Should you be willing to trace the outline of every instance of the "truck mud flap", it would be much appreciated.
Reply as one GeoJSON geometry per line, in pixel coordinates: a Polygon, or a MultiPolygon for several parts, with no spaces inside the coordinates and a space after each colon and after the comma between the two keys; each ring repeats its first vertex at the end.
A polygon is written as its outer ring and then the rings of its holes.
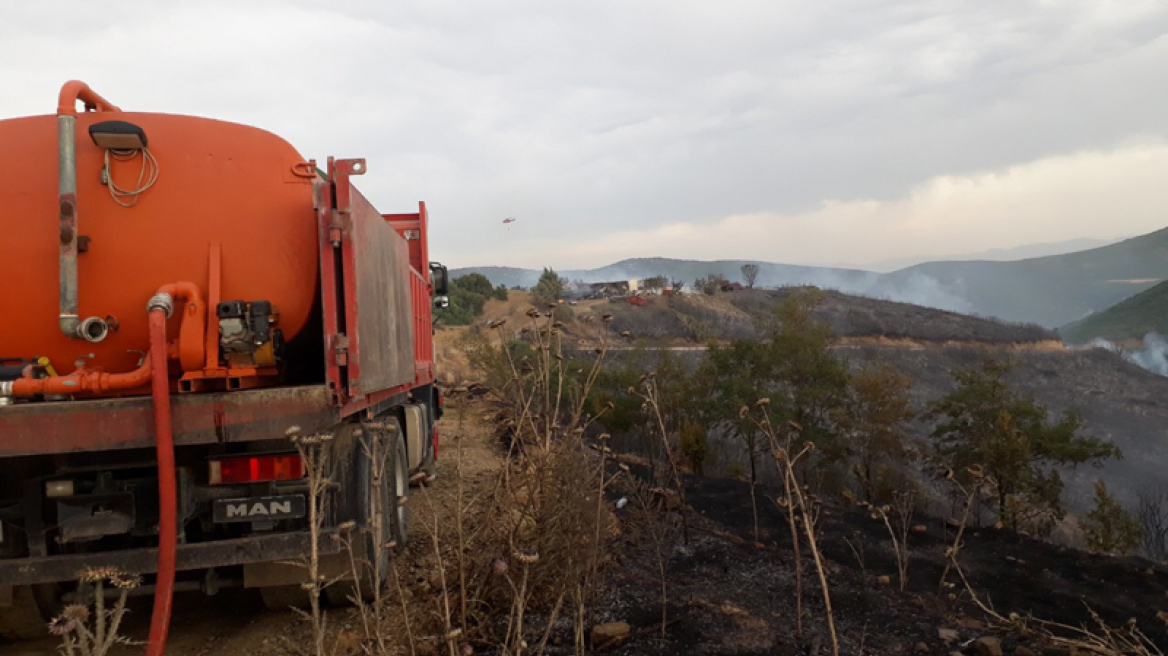
{"type": "MultiPolygon", "coordinates": [[[[76,581],[82,571],[96,567],[113,567],[131,574],[153,574],[157,568],[157,548],[145,548],[120,551],[0,560],[0,581],[7,585],[22,585],[53,582],[76,581]]],[[[212,568],[261,562],[294,560],[308,553],[310,544],[310,535],[306,532],[296,532],[183,545],[178,546],[176,569],[180,571],[212,568]]],[[[322,555],[340,552],[340,541],[331,540],[329,532],[320,536],[319,551],[322,555]]]]}

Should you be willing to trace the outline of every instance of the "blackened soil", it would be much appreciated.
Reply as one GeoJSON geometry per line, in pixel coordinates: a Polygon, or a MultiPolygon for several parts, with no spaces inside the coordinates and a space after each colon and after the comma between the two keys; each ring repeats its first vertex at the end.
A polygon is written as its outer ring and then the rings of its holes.
{"type": "MultiPolygon", "coordinates": [[[[680,536],[668,546],[666,637],[661,638],[661,588],[654,548],[630,523],[634,519],[628,507],[620,512],[626,529],[617,546],[610,590],[595,621],[626,621],[633,626],[633,637],[611,650],[618,654],[831,654],[831,644],[820,586],[812,561],[804,555],[804,618],[801,635],[797,627],[794,556],[785,518],[773,501],[777,490],[758,488],[761,541],[755,544],[748,485],[737,481],[691,479],[686,500],[692,508],[688,543],[680,536]]],[[[940,520],[920,516],[913,522],[926,528],[909,536],[911,559],[906,592],[898,591],[894,552],[885,525],[858,508],[825,505],[821,540],[841,654],[948,654],[960,648],[962,643],[987,634],[1000,638],[1008,654],[1021,644],[1040,652],[1044,646],[1033,637],[1023,638],[1005,627],[995,626],[970,600],[970,593],[955,573],[948,575],[955,586],[942,588],[939,583],[953,532],[940,520]],[[942,640],[937,629],[956,629],[960,640],[949,645],[942,640]]],[[[1074,625],[1090,623],[1090,608],[1114,626],[1134,618],[1141,630],[1159,645],[1168,645],[1168,631],[1156,613],[1168,610],[1168,568],[1142,559],[1097,556],[1028,539],[1003,530],[969,528],[958,559],[973,591],[1004,616],[1011,612],[1074,625]]]]}

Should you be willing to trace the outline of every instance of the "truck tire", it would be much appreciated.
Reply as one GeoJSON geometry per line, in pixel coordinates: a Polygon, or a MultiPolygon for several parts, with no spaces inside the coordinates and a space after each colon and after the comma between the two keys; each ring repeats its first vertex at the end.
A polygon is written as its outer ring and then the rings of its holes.
{"type": "Polygon", "coordinates": [[[430,439],[426,443],[426,451],[423,457],[420,471],[426,475],[421,479],[420,484],[428,486],[436,480],[437,476],[437,467],[435,449],[433,438],[435,427],[433,413],[430,414],[428,427],[430,439]]]}
{"type": "MultiPolygon", "coordinates": [[[[409,467],[404,432],[397,418],[390,416],[362,425],[363,445],[357,446],[357,489],[361,491],[355,538],[355,543],[363,545],[356,555],[364,574],[361,585],[363,599],[372,600],[375,587],[384,584],[392,565],[391,554],[399,553],[404,549],[408,533],[409,511],[407,504],[409,485],[409,467]],[[374,558],[378,559],[376,571],[380,573],[380,580],[375,581],[372,573],[374,558]],[[385,459],[380,463],[369,457],[378,454],[386,454],[385,459]],[[373,528],[379,527],[380,541],[373,528]],[[371,449],[364,446],[374,444],[377,448],[371,449]],[[383,470],[381,476],[376,476],[379,468],[383,470]]],[[[348,580],[332,584],[324,591],[331,604],[338,605],[348,604],[355,591],[354,581],[348,580]]]]}
{"type": "Polygon", "coordinates": [[[409,494],[409,463],[407,454],[404,433],[396,419],[392,419],[392,423],[397,426],[396,432],[392,433],[394,452],[391,460],[392,480],[392,485],[388,486],[390,493],[390,531],[393,539],[396,543],[395,553],[399,553],[404,550],[408,537],[409,521],[410,515],[407,503],[409,494]]]}
{"type": "Polygon", "coordinates": [[[13,591],[12,606],[0,606],[0,638],[13,641],[43,638],[50,636],[47,626],[46,620],[32,586],[16,586],[13,591]]]}
{"type": "Polygon", "coordinates": [[[311,603],[309,592],[300,585],[277,585],[259,588],[262,600],[266,609],[277,611],[285,611],[295,608],[301,609],[309,607],[311,603]]]}

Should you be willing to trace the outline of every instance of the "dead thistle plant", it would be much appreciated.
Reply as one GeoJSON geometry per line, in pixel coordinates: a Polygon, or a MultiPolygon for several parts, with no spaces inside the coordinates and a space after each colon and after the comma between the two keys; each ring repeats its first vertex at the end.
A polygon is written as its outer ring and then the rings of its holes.
{"type": "Polygon", "coordinates": [[[84,570],[79,574],[78,601],[65,607],[61,613],[48,623],[49,632],[61,638],[60,650],[67,656],[105,656],[115,644],[135,644],[120,635],[119,630],[126,611],[126,603],[130,591],[142,584],[139,576],[126,573],[114,568],[103,567],[84,570]],[[106,608],[107,583],[116,593],[113,608],[106,608]],[[92,607],[80,601],[91,598],[92,607]]]}
{"type": "Polygon", "coordinates": [[[968,484],[961,483],[951,469],[945,471],[945,479],[952,483],[959,491],[963,500],[961,517],[958,521],[953,543],[945,552],[946,562],[939,583],[941,590],[954,587],[954,584],[948,582],[948,575],[963,545],[962,539],[973,509],[978,503],[980,494],[993,486],[993,481],[985,475],[983,468],[975,464],[966,469],[971,479],[968,484]]]}
{"type": "MultiPolygon", "coordinates": [[[[787,511],[795,545],[800,541],[795,525],[802,525],[802,532],[814,562],[824,603],[828,630],[832,643],[832,656],[839,656],[839,642],[836,630],[826,569],[818,544],[816,525],[818,516],[818,504],[814,504],[798,480],[795,470],[798,463],[806,459],[815,449],[814,442],[806,441],[794,452],[793,437],[800,428],[792,422],[781,441],[767,411],[770,400],[762,397],[755,404],[756,413],[752,414],[751,407],[743,406],[740,411],[740,417],[753,416],[755,425],[768,439],[776,465],[783,480],[785,496],[780,503],[787,511]]],[[[796,548],[797,610],[801,615],[802,599],[800,554],[796,548]]],[[[797,624],[798,631],[802,629],[800,620],[797,624]]]]}
{"type": "Polygon", "coordinates": [[[676,516],[666,511],[666,501],[648,485],[638,479],[631,479],[631,524],[634,528],[638,542],[647,543],[651,546],[654,559],[657,569],[657,581],[660,591],[661,616],[660,625],[661,639],[665,638],[669,623],[668,616],[669,595],[668,590],[668,564],[670,552],[676,540],[678,529],[676,522],[676,516]]]}
{"type": "MultiPolygon", "coordinates": [[[[300,456],[304,467],[307,490],[307,503],[310,546],[309,553],[297,563],[307,571],[308,579],[302,586],[309,598],[310,610],[306,613],[297,607],[292,609],[311,623],[313,639],[313,656],[326,656],[325,644],[327,620],[321,606],[321,596],[329,583],[322,574],[320,544],[323,522],[324,505],[331,482],[327,469],[329,465],[329,451],[327,447],[334,437],[328,433],[303,436],[295,435],[290,438],[300,456]]],[[[304,653],[303,646],[284,640],[296,651],[304,653]]]]}
{"type": "Polygon", "coordinates": [[[864,503],[863,505],[871,511],[872,518],[882,520],[889,534],[895,556],[898,576],[898,589],[903,592],[907,585],[907,572],[912,554],[907,542],[910,533],[916,494],[910,492],[896,492],[893,496],[893,503],[880,506],[864,503]]]}
{"type": "Polygon", "coordinates": [[[656,376],[656,372],[650,372],[641,377],[640,388],[630,387],[627,392],[642,399],[643,403],[642,407],[654,421],[656,432],[663,450],[668,468],[668,483],[678,496],[683,541],[688,544],[689,540],[688,522],[686,512],[685,484],[680,472],[677,452],[673,449],[671,436],[666,426],[661,406],[656,376]]]}
{"type": "Polygon", "coordinates": [[[1101,656],[1164,656],[1164,652],[1140,629],[1135,618],[1131,618],[1121,627],[1109,626],[1091,607],[1086,607],[1095,628],[1084,625],[1076,626],[1013,613],[1002,615],[975,592],[953,554],[949,559],[971,599],[985,614],[993,625],[1006,629],[1012,629],[1023,635],[1035,636],[1041,641],[1073,653],[1086,653],[1101,656]]]}

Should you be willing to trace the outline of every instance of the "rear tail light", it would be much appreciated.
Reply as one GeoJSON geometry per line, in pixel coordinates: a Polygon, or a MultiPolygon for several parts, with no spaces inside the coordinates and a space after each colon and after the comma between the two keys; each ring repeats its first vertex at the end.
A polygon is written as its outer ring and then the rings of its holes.
{"type": "Polygon", "coordinates": [[[263,482],[302,479],[305,474],[303,463],[298,454],[280,454],[278,455],[248,456],[213,459],[209,461],[209,481],[211,485],[263,482]]]}

